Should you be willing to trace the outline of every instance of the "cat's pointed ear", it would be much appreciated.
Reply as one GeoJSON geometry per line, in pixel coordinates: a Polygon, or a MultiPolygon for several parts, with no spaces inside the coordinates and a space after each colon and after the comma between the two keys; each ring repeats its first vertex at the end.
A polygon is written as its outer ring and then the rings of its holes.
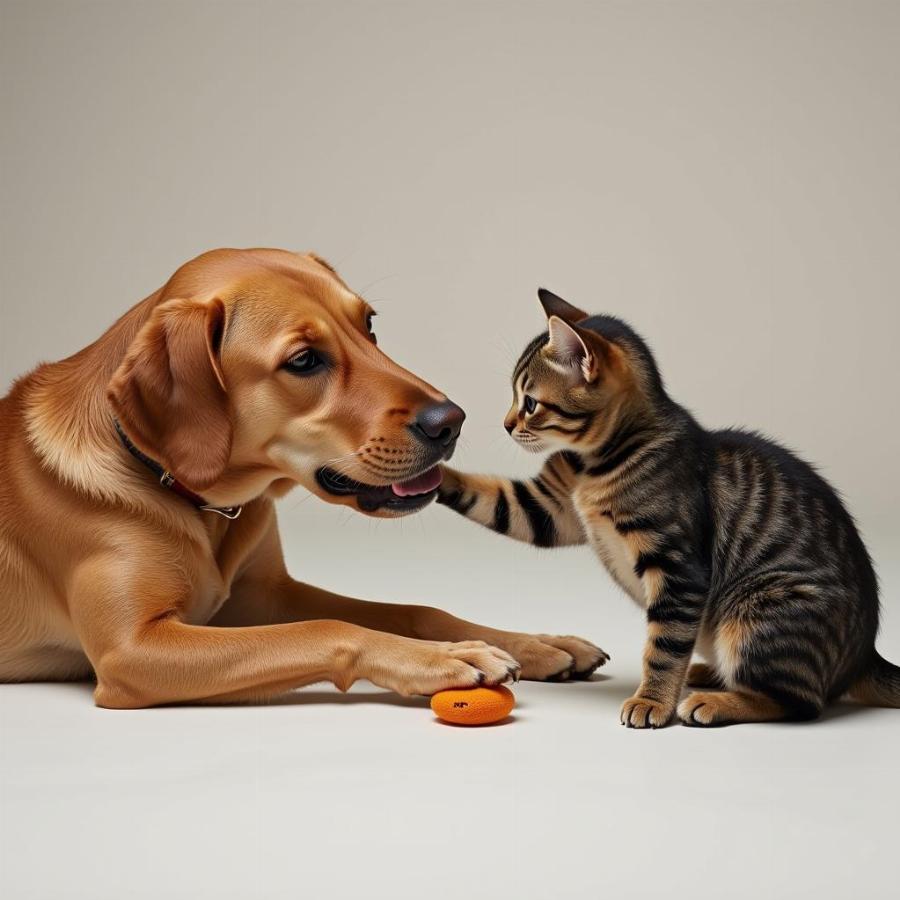
{"type": "Polygon", "coordinates": [[[548,352],[557,364],[580,373],[585,382],[593,384],[599,377],[603,366],[613,364],[617,357],[617,350],[610,342],[595,332],[566,322],[554,315],[550,317],[548,323],[549,331],[548,352]]]}
{"type": "Polygon", "coordinates": [[[538,288],[538,298],[548,319],[552,316],[557,316],[565,322],[572,324],[579,322],[588,317],[587,313],[574,306],[545,288],[538,288]]]}

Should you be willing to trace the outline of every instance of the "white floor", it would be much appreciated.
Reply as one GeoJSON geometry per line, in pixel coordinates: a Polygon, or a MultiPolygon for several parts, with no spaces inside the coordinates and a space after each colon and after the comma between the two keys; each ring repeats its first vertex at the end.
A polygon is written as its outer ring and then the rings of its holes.
{"type": "MultiPolygon", "coordinates": [[[[900,798],[900,711],[837,706],[816,724],[747,726],[705,731],[677,726],[655,732],[631,732],[618,726],[618,707],[637,682],[642,628],[639,612],[612,588],[587,554],[577,550],[541,554],[442,521],[442,541],[428,540],[429,528],[444,511],[427,511],[419,526],[347,526],[369,536],[339,568],[312,536],[285,539],[292,558],[309,560],[303,573],[320,583],[377,596],[420,598],[426,581],[430,599],[492,623],[538,630],[580,631],[602,644],[614,657],[602,676],[587,684],[520,684],[514,721],[494,728],[460,729],[435,722],[425,700],[402,700],[360,684],[347,696],[321,686],[262,707],[177,708],[122,713],[95,709],[87,685],[0,686],[1,894],[9,900],[64,898],[449,898],[651,897],[705,897],[880,898],[897,895],[897,811],[900,798]],[[466,559],[463,566],[447,559],[448,539],[466,559]]],[[[881,651],[900,660],[900,567],[881,559],[886,607],[881,651]]]]}

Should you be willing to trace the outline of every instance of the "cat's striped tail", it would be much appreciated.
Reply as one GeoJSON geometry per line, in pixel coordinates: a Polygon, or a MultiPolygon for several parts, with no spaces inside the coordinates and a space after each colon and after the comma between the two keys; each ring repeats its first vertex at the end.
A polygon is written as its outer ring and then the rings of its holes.
{"type": "Polygon", "coordinates": [[[873,706],[900,708],[900,667],[888,662],[875,651],[873,661],[867,672],[854,683],[849,690],[850,696],[862,703],[873,706]]]}

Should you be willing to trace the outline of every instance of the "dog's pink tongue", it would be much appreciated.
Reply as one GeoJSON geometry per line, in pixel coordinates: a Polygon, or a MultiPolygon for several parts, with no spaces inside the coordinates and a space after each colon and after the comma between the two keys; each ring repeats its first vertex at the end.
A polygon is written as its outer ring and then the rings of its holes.
{"type": "Polygon", "coordinates": [[[405,481],[392,484],[392,490],[394,494],[401,497],[427,493],[433,490],[439,486],[442,480],[442,473],[438,467],[433,467],[417,477],[405,481]]]}

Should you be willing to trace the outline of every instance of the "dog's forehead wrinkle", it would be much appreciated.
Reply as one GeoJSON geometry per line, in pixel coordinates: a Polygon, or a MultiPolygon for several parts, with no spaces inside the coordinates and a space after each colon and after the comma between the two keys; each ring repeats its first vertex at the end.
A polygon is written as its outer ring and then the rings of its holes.
{"type": "Polygon", "coordinates": [[[262,248],[246,250],[215,250],[183,266],[168,283],[164,294],[174,296],[196,296],[207,293],[221,298],[228,309],[225,338],[250,337],[254,340],[283,336],[287,331],[309,341],[322,339],[330,333],[356,332],[370,306],[315,256],[262,248]]]}
{"type": "Polygon", "coordinates": [[[310,344],[315,343],[321,340],[324,334],[324,330],[320,324],[314,320],[308,319],[306,320],[301,320],[290,328],[287,335],[290,341],[298,341],[310,344]]]}
{"type": "Polygon", "coordinates": [[[302,303],[298,297],[286,297],[255,288],[250,288],[231,300],[229,319],[229,330],[239,331],[243,336],[258,339],[290,337],[300,335],[310,340],[319,339],[330,331],[329,322],[334,318],[326,306],[310,297],[304,297],[302,303]]]}

